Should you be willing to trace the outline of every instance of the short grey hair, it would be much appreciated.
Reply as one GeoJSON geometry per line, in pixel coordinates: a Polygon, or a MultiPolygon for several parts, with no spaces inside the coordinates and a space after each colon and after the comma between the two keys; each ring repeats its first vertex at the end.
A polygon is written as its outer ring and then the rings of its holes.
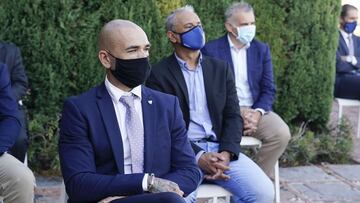
{"type": "Polygon", "coordinates": [[[241,1],[242,2],[238,2],[234,3],[227,8],[224,15],[225,15],[225,20],[228,21],[233,15],[235,13],[239,11],[250,12],[254,12],[253,7],[249,4],[247,2],[241,1]]]}
{"type": "Polygon", "coordinates": [[[173,31],[175,23],[176,15],[179,13],[186,11],[194,12],[195,13],[193,6],[189,5],[184,5],[186,6],[177,9],[173,11],[167,16],[166,21],[166,31],[173,31]]]}

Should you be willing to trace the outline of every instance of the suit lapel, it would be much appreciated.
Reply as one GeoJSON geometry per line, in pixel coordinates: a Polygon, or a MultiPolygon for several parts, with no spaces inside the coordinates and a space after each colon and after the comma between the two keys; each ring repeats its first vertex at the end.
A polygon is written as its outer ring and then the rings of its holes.
{"type": "Polygon", "coordinates": [[[110,96],[107,91],[104,83],[98,87],[97,100],[97,104],[101,114],[101,116],[107,132],[107,135],[111,144],[112,149],[116,164],[118,168],[119,173],[123,174],[124,172],[123,145],[121,137],[121,134],[117,120],[114,107],[110,96]]]}
{"type": "Polygon", "coordinates": [[[220,49],[221,50],[220,54],[221,54],[223,59],[228,62],[231,66],[232,73],[234,74],[234,67],[231,54],[230,45],[228,39],[227,34],[225,35],[221,38],[220,49]]]}
{"type": "Polygon", "coordinates": [[[246,50],[247,66],[247,75],[250,88],[251,89],[253,81],[252,79],[252,75],[251,73],[252,71],[256,66],[255,62],[257,61],[256,54],[256,48],[254,44],[252,43],[251,43],[249,48],[246,50]]]}
{"type": "Polygon", "coordinates": [[[183,75],[181,71],[181,69],[178,63],[174,54],[169,58],[169,64],[168,69],[169,67],[170,71],[175,78],[180,87],[180,88],[184,95],[186,100],[187,104],[189,104],[189,100],[187,88],[185,80],[183,75]]]}
{"type": "Polygon", "coordinates": [[[210,116],[212,123],[215,123],[214,119],[213,121],[214,115],[211,113],[215,111],[213,107],[214,103],[214,98],[213,94],[215,87],[213,86],[214,84],[213,78],[213,74],[211,74],[217,72],[212,70],[214,68],[211,63],[209,63],[208,59],[204,56],[203,55],[203,60],[201,64],[203,73],[204,86],[206,95],[207,104],[210,116]]]}
{"type": "Polygon", "coordinates": [[[157,137],[155,136],[154,136],[156,128],[156,124],[155,121],[157,120],[155,111],[156,105],[154,102],[150,93],[143,85],[142,88],[142,102],[141,100],[143,116],[144,134],[144,153],[144,166],[144,173],[153,171],[152,168],[152,162],[156,159],[155,154],[156,140],[153,140],[157,137]]]}
{"type": "Polygon", "coordinates": [[[357,47],[358,45],[356,37],[355,37],[353,33],[352,37],[354,49],[354,55],[357,56],[358,54],[357,53],[358,51],[357,47]]]}
{"type": "MultiPolygon", "coordinates": [[[[339,39],[339,43],[341,48],[344,52],[344,55],[348,55],[349,54],[349,50],[344,38],[343,37],[343,36],[339,30],[339,35],[340,35],[339,39]]],[[[353,41],[354,43],[354,40],[353,41]]]]}

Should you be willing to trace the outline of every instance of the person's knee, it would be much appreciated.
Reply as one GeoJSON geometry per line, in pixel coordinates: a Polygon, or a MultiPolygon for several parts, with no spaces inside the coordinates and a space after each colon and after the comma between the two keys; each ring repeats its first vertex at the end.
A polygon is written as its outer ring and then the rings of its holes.
{"type": "Polygon", "coordinates": [[[165,193],[161,193],[161,195],[160,202],[179,203],[185,203],[185,202],[184,198],[177,194],[172,192],[163,192],[165,193]]]}
{"type": "Polygon", "coordinates": [[[17,188],[21,191],[26,192],[24,191],[30,192],[34,190],[35,182],[35,178],[31,170],[24,166],[21,170],[18,170],[18,173],[15,180],[16,180],[14,183],[16,188],[17,188]]]}
{"type": "Polygon", "coordinates": [[[273,201],[275,197],[275,192],[274,185],[270,179],[268,179],[264,185],[264,186],[261,191],[258,191],[256,196],[257,202],[262,203],[269,203],[273,202],[273,201]]]}
{"type": "Polygon", "coordinates": [[[279,145],[282,146],[286,147],[288,144],[291,138],[291,135],[290,130],[288,126],[288,125],[284,124],[286,125],[284,125],[280,128],[277,129],[277,133],[276,134],[278,135],[279,141],[279,145]]]}

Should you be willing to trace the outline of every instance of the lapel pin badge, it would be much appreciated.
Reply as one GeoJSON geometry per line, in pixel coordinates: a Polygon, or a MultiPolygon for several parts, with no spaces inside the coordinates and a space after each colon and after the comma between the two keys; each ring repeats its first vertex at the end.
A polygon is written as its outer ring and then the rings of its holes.
{"type": "Polygon", "coordinates": [[[148,100],[148,102],[150,105],[154,102],[152,100],[148,100]]]}

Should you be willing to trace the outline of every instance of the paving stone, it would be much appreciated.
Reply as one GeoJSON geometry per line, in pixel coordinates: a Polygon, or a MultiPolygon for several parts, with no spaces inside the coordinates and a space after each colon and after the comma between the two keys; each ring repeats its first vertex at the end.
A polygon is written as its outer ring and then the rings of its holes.
{"type": "Polygon", "coordinates": [[[339,201],[345,201],[360,202],[360,191],[342,182],[338,181],[332,182],[320,182],[304,183],[306,184],[300,183],[293,183],[288,185],[298,192],[307,197],[310,202],[319,201],[331,202],[332,201],[338,202],[339,201]]]}
{"type": "Polygon", "coordinates": [[[281,186],[281,190],[280,195],[281,203],[305,203],[305,201],[295,195],[295,194],[288,190],[288,188],[286,187],[281,186]]]}
{"type": "Polygon", "coordinates": [[[341,176],[352,182],[359,182],[360,180],[360,165],[327,165],[328,169],[329,168],[341,176]]]}
{"type": "Polygon", "coordinates": [[[280,169],[280,173],[279,171],[281,181],[290,182],[302,182],[307,181],[305,182],[322,181],[327,181],[336,180],[336,178],[332,176],[329,175],[319,168],[315,166],[301,166],[301,167],[281,168],[280,169]]]}

